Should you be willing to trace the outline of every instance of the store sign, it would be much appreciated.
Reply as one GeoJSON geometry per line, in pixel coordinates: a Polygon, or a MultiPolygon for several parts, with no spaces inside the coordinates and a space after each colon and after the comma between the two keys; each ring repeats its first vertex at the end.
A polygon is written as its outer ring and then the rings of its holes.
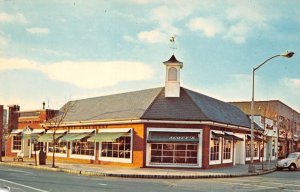
{"type": "Polygon", "coordinates": [[[193,136],[170,136],[169,139],[172,140],[179,140],[177,141],[184,140],[194,140],[197,138],[193,136]]]}

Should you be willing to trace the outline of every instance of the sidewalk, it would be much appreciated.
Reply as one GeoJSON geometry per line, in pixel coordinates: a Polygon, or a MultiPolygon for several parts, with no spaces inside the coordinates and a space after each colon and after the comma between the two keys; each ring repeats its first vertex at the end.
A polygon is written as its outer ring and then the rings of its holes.
{"type": "Polygon", "coordinates": [[[256,164],[257,173],[248,173],[248,165],[238,165],[231,167],[212,169],[177,169],[169,168],[171,169],[161,168],[163,169],[155,168],[133,168],[115,167],[93,164],[85,164],[61,162],[55,162],[57,168],[52,168],[52,162],[48,161],[47,160],[46,165],[41,165],[35,166],[34,158],[25,158],[23,162],[13,161],[13,158],[9,157],[3,157],[3,162],[0,162],[0,165],[12,166],[16,166],[30,168],[52,171],[64,172],[74,174],[79,174],[87,176],[108,176],[115,177],[138,178],[144,178],[177,179],[185,179],[208,178],[217,178],[236,177],[253,176],[265,174],[275,171],[275,161],[273,161],[269,164],[266,162],[264,162],[264,170],[261,169],[261,163],[256,164]]]}

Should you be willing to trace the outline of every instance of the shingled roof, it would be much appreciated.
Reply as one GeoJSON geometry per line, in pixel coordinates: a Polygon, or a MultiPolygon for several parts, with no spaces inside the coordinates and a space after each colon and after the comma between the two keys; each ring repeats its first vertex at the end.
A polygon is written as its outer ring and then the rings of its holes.
{"type": "Polygon", "coordinates": [[[233,105],[207,96],[181,87],[180,98],[167,98],[164,94],[164,87],[131,92],[118,94],[98,97],[72,101],[72,110],[70,110],[63,121],[66,122],[74,122],[98,120],[105,121],[128,120],[142,119],[147,120],[162,120],[185,121],[209,121],[237,126],[250,127],[250,120],[241,110],[233,105]]]}

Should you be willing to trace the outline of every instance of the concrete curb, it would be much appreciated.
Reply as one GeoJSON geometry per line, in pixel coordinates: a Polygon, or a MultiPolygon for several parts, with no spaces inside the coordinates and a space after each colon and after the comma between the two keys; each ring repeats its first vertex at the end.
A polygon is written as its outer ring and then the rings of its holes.
{"type": "Polygon", "coordinates": [[[134,178],[156,179],[197,179],[218,178],[225,178],[244,177],[255,176],[267,174],[268,174],[273,172],[277,170],[275,168],[262,172],[255,173],[229,174],[223,174],[215,175],[217,174],[199,175],[160,175],[138,174],[126,174],[112,173],[108,173],[89,171],[78,170],[62,168],[43,167],[41,166],[27,165],[20,163],[12,163],[0,162],[0,165],[15,167],[20,167],[33,169],[50,171],[59,172],[64,172],[64,173],[80,175],[87,176],[98,176],[113,177],[134,178]]]}

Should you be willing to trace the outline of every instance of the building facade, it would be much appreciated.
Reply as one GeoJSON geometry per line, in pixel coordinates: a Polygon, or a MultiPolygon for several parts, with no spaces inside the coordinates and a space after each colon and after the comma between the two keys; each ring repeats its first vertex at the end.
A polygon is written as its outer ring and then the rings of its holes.
{"type": "MultiPolygon", "coordinates": [[[[300,113],[290,107],[282,102],[278,100],[271,100],[267,101],[255,101],[254,106],[254,110],[255,122],[259,123],[264,129],[264,135],[266,139],[265,143],[267,148],[265,148],[265,157],[268,157],[271,153],[272,159],[274,153],[273,151],[275,146],[275,152],[278,158],[284,158],[288,154],[296,151],[300,151],[300,140],[299,142],[300,134],[300,113]]],[[[246,114],[250,115],[251,101],[247,101],[243,102],[230,102],[241,109],[246,114]]]]}
{"type": "MultiPolygon", "coordinates": [[[[166,69],[165,87],[154,88],[131,92],[85,99],[70,101],[63,106],[57,116],[48,120],[40,125],[45,129],[37,138],[38,143],[43,143],[43,148],[50,159],[55,152],[55,158],[69,161],[86,162],[108,165],[134,167],[168,167],[209,168],[231,166],[238,164],[244,164],[250,161],[250,120],[238,107],[190,90],[180,86],[180,71],[184,64],[177,60],[174,55],[169,60],[164,62],[166,69]]],[[[258,161],[260,156],[261,136],[262,130],[256,125],[254,145],[254,160],[258,161]]],[[[36,135],[29,133],[28,137],[36,135]]]]}
{"type": "Polygon", "coordinates": [[[8,124],[8,128],[6,133],[5,150],[5,156],[15,156],[22,151],[25,157],[31,157],[41,149],[45,146],[43,142],[38,142],[37,140],[41,135],[45,133],[45,129],[42,127],[42,123],[46,122],[49,119],[53,118],[58,110],[52,110],[46,109],[26,111],[20,111],[20,107],[17,105],[12,105],[8,106],[9,113],[8,124]]]}

